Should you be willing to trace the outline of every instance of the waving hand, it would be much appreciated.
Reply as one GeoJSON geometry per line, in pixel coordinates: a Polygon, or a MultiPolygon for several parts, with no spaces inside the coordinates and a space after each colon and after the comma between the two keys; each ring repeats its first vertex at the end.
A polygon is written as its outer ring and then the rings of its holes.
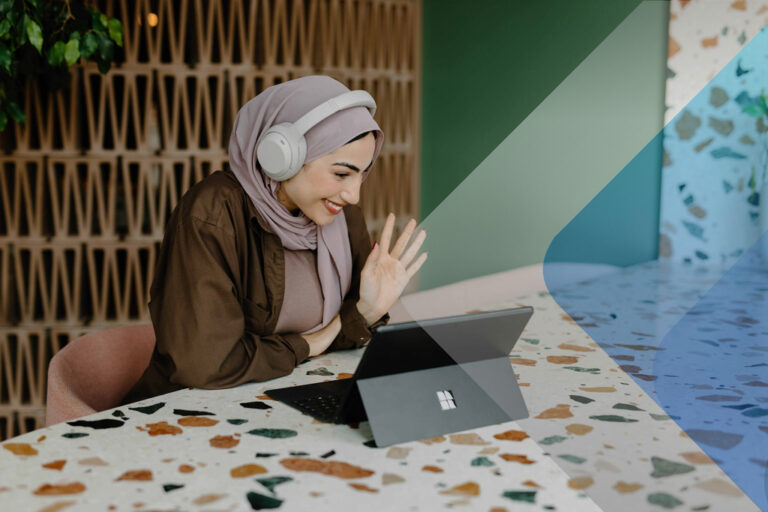
{"type": "Polygon", "coordinates": [[[414,260],[426,236],[426,232],[421,230],[407,249],[405,249],[416,227],[416,221],[411,219],[390,251],[390,245],[395,219],[393,214],[388,215],[381,237],[381,243],[375,245],[367,260],[361,272],[360,299],[357,306],[370,325],[386,313],[400,296],[410,279],[416,274],[427,258],[427,253],[422,253],[414,260]]]}

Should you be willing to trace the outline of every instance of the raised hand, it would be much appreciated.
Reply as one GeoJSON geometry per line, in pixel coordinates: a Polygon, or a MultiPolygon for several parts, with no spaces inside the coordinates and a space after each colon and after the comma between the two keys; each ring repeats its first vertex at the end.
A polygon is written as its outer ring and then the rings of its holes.
{"type": "Polygon", "coordinates": [[[387,313],[395,301],[399,298],[410,279],[416,274],[427,258],[427,252],[423,253],[413,261],[425,239],[427,233],[422,229],[405,252],[405,249],[415,229],[417,223],[414,219],[410,220],[390,252],[389,248],[395,221],[395,215],[390,213],[386,221],[381,238],[381,242],[376,244],[369,256],[361,272],[360,293],[360,298],[357,304],[358,309],[370,325],[387,313]]]}

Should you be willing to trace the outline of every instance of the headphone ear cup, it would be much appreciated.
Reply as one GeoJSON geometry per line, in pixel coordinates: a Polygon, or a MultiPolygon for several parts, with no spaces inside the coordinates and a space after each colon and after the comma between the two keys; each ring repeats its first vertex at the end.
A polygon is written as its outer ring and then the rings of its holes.
{"type": "Polygon", "coordinates": [[[260,141],[257,150],[257,158],[263,172],[269,177],[277,181],[284,181],[295,175],[303,165],[306,153],[306,143],[304,137],[298,134],[291,123],[283,123],[269,128],[260,141]]]}
{"type": "Polygon", "coordinates": [[[306,140],[303,135],[300,135],[296,142],[294,148],[296,149],[295,168],[292,168],[290,177],[292,177],[298,173],[305,162],[307,149],[306,140]]]}
{"type": "Polygon", "coordinates": [[[263,173],[269,177],[276,180],[281,181],[280,177],[285,174],[285,170],[290,166],[291,154],[289,142],[281,132],[275,129],[277,127],[271,127],[263,136],[257,148],[257,158],[263,173]]]}

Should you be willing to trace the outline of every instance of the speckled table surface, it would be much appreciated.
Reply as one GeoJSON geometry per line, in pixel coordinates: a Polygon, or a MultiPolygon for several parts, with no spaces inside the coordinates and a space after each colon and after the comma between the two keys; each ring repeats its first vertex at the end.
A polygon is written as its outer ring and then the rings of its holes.
{"type": "MultiPolygon", "coordinates": [[[[768,378],[768,274],[764,260],[756,247],[734,265],[699,267],[663,261],[648,262],[587,283],[559,290],[553,295],[557,302],[615,364],[630,377],[624,379],[637,385],[670,415],[679,434],[690,436],[704,451],[761,510],[768,510],[768,378]]],[[[729,488],[720,481],[710,482],[696,480],[697,486],[724,493],[729,488]]],[[[701,477],[700,466],[693,464],[692,476],[701,477]]]]}
{"type": "Polygon", "coordinates": [[[531,415],[527,419],[385,448],[372,448],[369,424],[347,426],[322,423],[264,396],[265,389],[346,377],[353,372],[362,350],[323,355],[299,366],[291,376],[220,391],[184,390],[87,417],[84,421],[45,428],[4,442],[0,451],[0,509],[14,511],[103,510],[341,510],[558,510],[675,510],[750,511],[759,509],[638,384],[641,370],[622,368],[547,292],[484,308],[486,310],[530,304],[536,312],[510,357],[531,415]]]}

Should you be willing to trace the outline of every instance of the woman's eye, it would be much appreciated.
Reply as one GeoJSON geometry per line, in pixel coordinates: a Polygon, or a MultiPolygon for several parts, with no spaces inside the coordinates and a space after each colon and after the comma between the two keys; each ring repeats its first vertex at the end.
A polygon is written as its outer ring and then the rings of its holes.
{"type": "Polygon", "coordinates": [[[349,175],[348,173],[336,173],[336,177],[337,175],[338,177],[343,178],[349,175]]]}

